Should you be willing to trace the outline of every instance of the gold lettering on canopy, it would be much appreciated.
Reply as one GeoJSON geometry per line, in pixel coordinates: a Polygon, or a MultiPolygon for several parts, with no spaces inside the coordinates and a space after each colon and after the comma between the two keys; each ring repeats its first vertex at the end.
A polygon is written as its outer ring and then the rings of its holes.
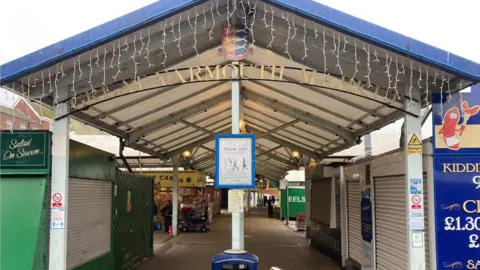
{"type": "MultiPolygon", "coordinates": [[[[150,88],[143,88],[139,77],[135,80],[128,81],[124,80],[115,83],[108,88],[104,87],[99,88],[97,92],[98,96],[89,95],[88,91],[77,96],[77,101],[74,107],[76,109],[81,109],[94,103],[126,94],[144,90],[155,90],[161,87],[172,85],[200,82],[217,81],[222,80],[229,81],[237,79],[242,80],[268,80],[320,87],[327,87],[331,88],[335,87],[333,77],[331,74],[311,69],[300,68],[275,65],[233,64],[232,63],[221,65],[206,65],[175,69],[156,72],[142,78],[150,80],[148,84],[150,88]],[[301,78],[297,80],[287,80],[284,78],[285,70],[288,70],[290,77],[301,78]],[[158,85],[154,87],[150,85],[153,79],[158,80],[158,85]],[[297,73],[297,76],[290,75],[297,73]]],[[[351,93],[373,99],[377,99],[379,87],[377,86],[374,91],[366,91],[364,87],[368,84],[361,81],[355,80],[350,80],[342,76],[338,80],[337,87],[342,91],[351,93]]],[[[458,165],[450,165],[443,169],[461,172],[458,165]]],[[[476,171],[480,171],[480,166],[474,165],[476,171]]],[[[473,165],[468,165],[468,171],[470,171],[473,165]]]]}

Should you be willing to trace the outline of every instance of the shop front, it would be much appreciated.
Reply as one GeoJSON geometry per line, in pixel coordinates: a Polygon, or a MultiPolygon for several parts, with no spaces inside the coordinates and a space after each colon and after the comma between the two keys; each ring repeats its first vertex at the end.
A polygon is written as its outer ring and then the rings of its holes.
{"type": "MultiPolygon", "coordinates": [[[[179,171],[178,186],[179,219],[183,218],[187,215],[191,215],[204,216],[205,214],[209,215],[209,200],[208,195],[206,192],[206,174],[195,171],[179,171]]],[[[143,175],[154,176],[154,201],[158,207],[154,219],[161,225],[155,229],[165,230],[165,218],[162,214],[162,210],[169,202],[173,202],[173,171],[158,171],[154,172],[142,172],[143,175]]],[[[168,228],[166,230],[168,233],[168,228]]]]}

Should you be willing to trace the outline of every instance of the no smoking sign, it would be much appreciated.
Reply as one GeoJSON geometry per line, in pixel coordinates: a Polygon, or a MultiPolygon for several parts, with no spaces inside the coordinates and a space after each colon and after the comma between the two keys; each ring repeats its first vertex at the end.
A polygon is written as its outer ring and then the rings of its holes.
{"type": "Polygon", "coordinates": [[[411,196],[412,207],[410,208],[415,209],[420,209],[422,208],[421,203],[422,203],[422,199],[421,196],[417,195],[413,195],[415,196],[411,196]]]}
{"type": "Polygon", "coordinates": [[[62,207],[63,202],[62,204],[63,197],[61,193],[59,193],[57,192],[52,195],[52,207],[62,207]]]}

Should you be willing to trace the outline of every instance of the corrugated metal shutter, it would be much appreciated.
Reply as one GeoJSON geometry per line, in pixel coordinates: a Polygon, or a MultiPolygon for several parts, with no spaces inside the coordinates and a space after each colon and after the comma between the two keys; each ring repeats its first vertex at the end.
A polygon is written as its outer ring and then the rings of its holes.
{"type": "Polygon", "coordinates": [[[428,216],[428,188],[427,175],[425,174],[423,180],[424,178],[424,190],[423,188],[424,194],[424,203],[425,231],[425,251],[426,265],[426,269],[430,269],[429,245],[428,216]]]}
{"type": "Polygon", "coordinates": [[[374,193],[375,205],[376,258],[377,270],[401,270],[408,269],[407,254],[407,228],[406,213],[405,176],[393,176],[389,177],[375,178],[374,183],[375,189],[374,193]]]}
{"type": "Polygon", "coordinates": [[[336,228],[341,228],[341,218],[340,199],[340,184],[339,179],[337,176],[335,179],[335,194],[336,212],[336,228]]]}
{"type": "Polygon", "coordinates": [[[328,226],[330,225],[330,218],[331,196],[331,178],[323,178],[325,179],[312,180],[311,193],[311,215],[310,219],[313,221],[319,222],[328,226]]]}
{"type": "Polygon", "coordinates": [[[363,258],[363,242],[361,233],[360,210],[361,194],[360,183],[357,181],[347,181],[347,198],[348,220],[348,257],[352,260],[361,265],[363,258]]]}
{"type": "MultiPolygon", "coordinates": [[[[402,270],[408,268],[407,233],[407,227],[406,215],[398,213],[405,213],[406,206],[405,195],[406,191],[405,180],[405,176],[399,176],[380,178],[375,178],[375,196],[376,244],[377,270],[402,270]]],[[[428,200],[424,200],[425,232],[425,241],[426,269],[429,269],[428,222],[428,200]]],[[[424,199],[428,198],[428,190],[426,176],[424,174],[424,199]]]]}
{"type": "Polygon", "coordinates": [[[68,228],[67,265],[67,269],[71,269],[90,261],[110,251],[111,247],[111,220],[112,198],[112,182],[108,181],[89,180],[73,178],[70,178],[69,182],[68,215],[68,228]]]}

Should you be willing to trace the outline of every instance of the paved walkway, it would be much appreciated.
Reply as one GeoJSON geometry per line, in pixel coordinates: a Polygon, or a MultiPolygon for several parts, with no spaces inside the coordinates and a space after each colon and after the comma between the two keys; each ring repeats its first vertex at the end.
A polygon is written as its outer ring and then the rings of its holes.
{"type": "MultiPolygon", "coordinates": [[[[265,210],[260,210],[252,213],[245,221],[245,249],[260,257],[260,270],[268,270],[273,266],[277,266],[285,270],[336,270],[340,269],[337,264],[329,259],[319,252],[309,247],[308,240],[303,237],[301,233],[292,230],[277,219],[268,219],[265,210]]],[[[155,257],[143,263],[136,269],[141,270],[191,270],[195,269],[206,270],[211,269],[211,259],[213,255],[230,248],[231,244],[231,216],[226,213],[215,217],[211,225],[211,231],[207,233],[188,233],[182,234],[170,240],[167,248],[163,248],[157,252],[155,257]]]]}

